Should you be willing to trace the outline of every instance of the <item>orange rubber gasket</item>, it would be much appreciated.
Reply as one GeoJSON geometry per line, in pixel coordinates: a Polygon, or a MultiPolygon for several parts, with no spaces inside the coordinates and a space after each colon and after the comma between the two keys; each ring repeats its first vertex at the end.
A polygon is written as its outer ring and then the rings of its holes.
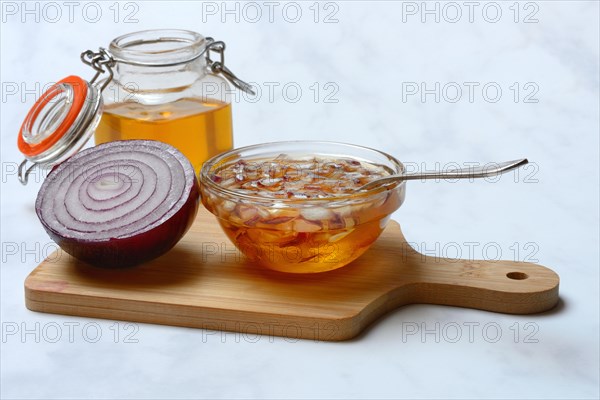
{"type": "Polygon", "coordinates": [[[36,102],[29,112],[20,129],[18,137],[18,149],[26,156],[36,156],[53,146],[68,130],[76,119],[83,107],[87,94],[87,83],[81,78],[77,76],[69,76],[55,84],[45,92],[36,102]],[[71,86],[73,90],[73,103],[64,119],[54,132],[49,136],[38,144],[30,145],[24,140],[22,132],[25,125],[26,121],[34,121],[40,112],[47,104],[52,99],[61,93],[57,91],[55,95],[51,96],[47,96],[48,92],[54,89],[61,84],[67,84],[71,86]]]}

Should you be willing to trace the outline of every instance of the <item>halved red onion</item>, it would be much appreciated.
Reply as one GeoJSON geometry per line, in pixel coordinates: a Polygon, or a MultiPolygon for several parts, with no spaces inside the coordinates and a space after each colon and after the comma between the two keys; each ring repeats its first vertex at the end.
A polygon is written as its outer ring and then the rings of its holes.
{"type": "Polygon", "coordinates": [[[125,267],[139,264],[159,256],[171,249],[189,229],[197,212],[199,201],[199,187],[192,165],[180,151],[165,143],[149,140],[128,140],[110,142],[82,151],[53,169],[42,185],[36,201],[36,212],[47,233],[62,249],[77,258],[100,267],[125,267]]]}

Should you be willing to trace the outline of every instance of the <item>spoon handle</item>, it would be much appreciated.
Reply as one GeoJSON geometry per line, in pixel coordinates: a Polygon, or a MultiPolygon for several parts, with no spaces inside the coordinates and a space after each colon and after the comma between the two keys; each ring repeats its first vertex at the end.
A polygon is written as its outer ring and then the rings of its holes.
{"type": "Polygon", "coordinates": [[[455,179],[480,178],[496,176],[529,163],[527,159],[522,159],[478,167],[472,167],[450,170],[451,171],[419,172],[389,176],[375,180],[359,188],[359,190],[373,189],[373,188],[405,180],[446,179],[455,179]]]}

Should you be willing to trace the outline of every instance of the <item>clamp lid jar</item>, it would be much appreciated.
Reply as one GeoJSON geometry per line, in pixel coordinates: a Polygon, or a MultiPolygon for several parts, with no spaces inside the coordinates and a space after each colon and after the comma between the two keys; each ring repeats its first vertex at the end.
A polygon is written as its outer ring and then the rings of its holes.
{"type": "Polygon", "coordinates": [[[95,144],[116,140],[137,139],[153,139],[168,143],[176,147],[188,157],[198,173],[204,161],[218,153],[232,149],[233,143],[230,92],[229,82],[238,89],[253,93],[250,85],[240,80],[225,66],[224,57],[225,44],[191,31],[181,30],[149,30],[124,35],[112,40],[108,50],[100,47],[98,52],[87,50],[81,54],[81,60],[94,69],[95,74],[89,82],[77,76],[69,76],[54,85],[40,97],[27,115],[19,133],[18,146],[25,157],[19,168],[19,180],[26,185],[28,173],[38,164],[50,167],[60,163],[80,150],[95,132],[95,144]],[[28,168],[27,161],[34,163],[28,168]]]}

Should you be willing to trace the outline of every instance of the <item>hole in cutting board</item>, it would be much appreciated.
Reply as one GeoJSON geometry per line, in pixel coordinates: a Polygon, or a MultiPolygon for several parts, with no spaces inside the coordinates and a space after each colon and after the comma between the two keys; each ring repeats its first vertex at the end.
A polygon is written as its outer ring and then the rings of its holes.
{"type": "Polygon", "coordinates": [[[517,280],[523,280],[528,278],[528,276],[526,273],[520,272],[510,272],[505,275],[510,279],[517,280]]]}

